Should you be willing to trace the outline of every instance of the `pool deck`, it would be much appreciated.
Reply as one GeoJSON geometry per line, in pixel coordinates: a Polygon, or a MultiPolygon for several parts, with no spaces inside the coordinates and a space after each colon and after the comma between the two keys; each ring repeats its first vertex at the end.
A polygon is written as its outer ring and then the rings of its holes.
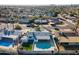
{"type": "Polygon", "coordinates": [[[17,54],[17,50],[15,45],[15,47],[8,47],[0,46],[0,53],[8,53],[12,54],[10,53],[17,54]]]}
{"type": "Polygon", "coordinates": [[[1,37],[12,38],[13,38],[14,41],[18,36],[14,35],[4,35],[1,37]]]}

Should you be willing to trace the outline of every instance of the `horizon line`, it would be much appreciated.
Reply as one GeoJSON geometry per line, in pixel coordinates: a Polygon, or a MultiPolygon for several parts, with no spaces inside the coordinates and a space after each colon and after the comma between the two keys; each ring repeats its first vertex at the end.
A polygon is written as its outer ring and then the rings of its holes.
{"type": "Polygon", "coordinates": [[[34,5],[30,4],[27,5],[23,4],[25,5],[21,4],[23,5],[19,4],[0,4],[0,6],[70,6],[79,5],[79,4],[32,4],[34,5]]]}

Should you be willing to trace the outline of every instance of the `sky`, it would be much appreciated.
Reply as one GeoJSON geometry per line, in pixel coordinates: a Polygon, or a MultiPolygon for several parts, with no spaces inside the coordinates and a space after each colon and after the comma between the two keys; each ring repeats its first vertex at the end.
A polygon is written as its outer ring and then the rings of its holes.
{"type": "Polygon", "coordinates": [[[79,4],[79,1],[77,0],[0,0],[0,5],[48,5],[52,4],[61,5],[66,5],[75,4],[79,4]]]}

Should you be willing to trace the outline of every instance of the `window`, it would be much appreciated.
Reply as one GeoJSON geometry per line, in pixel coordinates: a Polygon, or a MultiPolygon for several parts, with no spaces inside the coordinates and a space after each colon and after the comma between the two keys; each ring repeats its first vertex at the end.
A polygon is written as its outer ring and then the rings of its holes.
{"type": "Polygon", "coordinates": [[[79,45],[79,43],[69,43],[69,45],[79,45]]]}

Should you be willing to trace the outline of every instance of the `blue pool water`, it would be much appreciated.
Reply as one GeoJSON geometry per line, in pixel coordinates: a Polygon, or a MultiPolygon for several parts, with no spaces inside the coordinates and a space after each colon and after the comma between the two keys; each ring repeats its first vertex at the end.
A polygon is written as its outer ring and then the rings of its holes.
{"type": "Polygon", "coordinates": [[[38,41],[36,45],[37,48],[43,49],[47,49],[51,47],[51,43],[48,41],[38,41]]]}
{"type": "Polygon", "coordinates": [[[13,42],[4,41],[0,40],[0,46],[6,46],[7,47],[11,45],[12,43],[13,42]]]}

